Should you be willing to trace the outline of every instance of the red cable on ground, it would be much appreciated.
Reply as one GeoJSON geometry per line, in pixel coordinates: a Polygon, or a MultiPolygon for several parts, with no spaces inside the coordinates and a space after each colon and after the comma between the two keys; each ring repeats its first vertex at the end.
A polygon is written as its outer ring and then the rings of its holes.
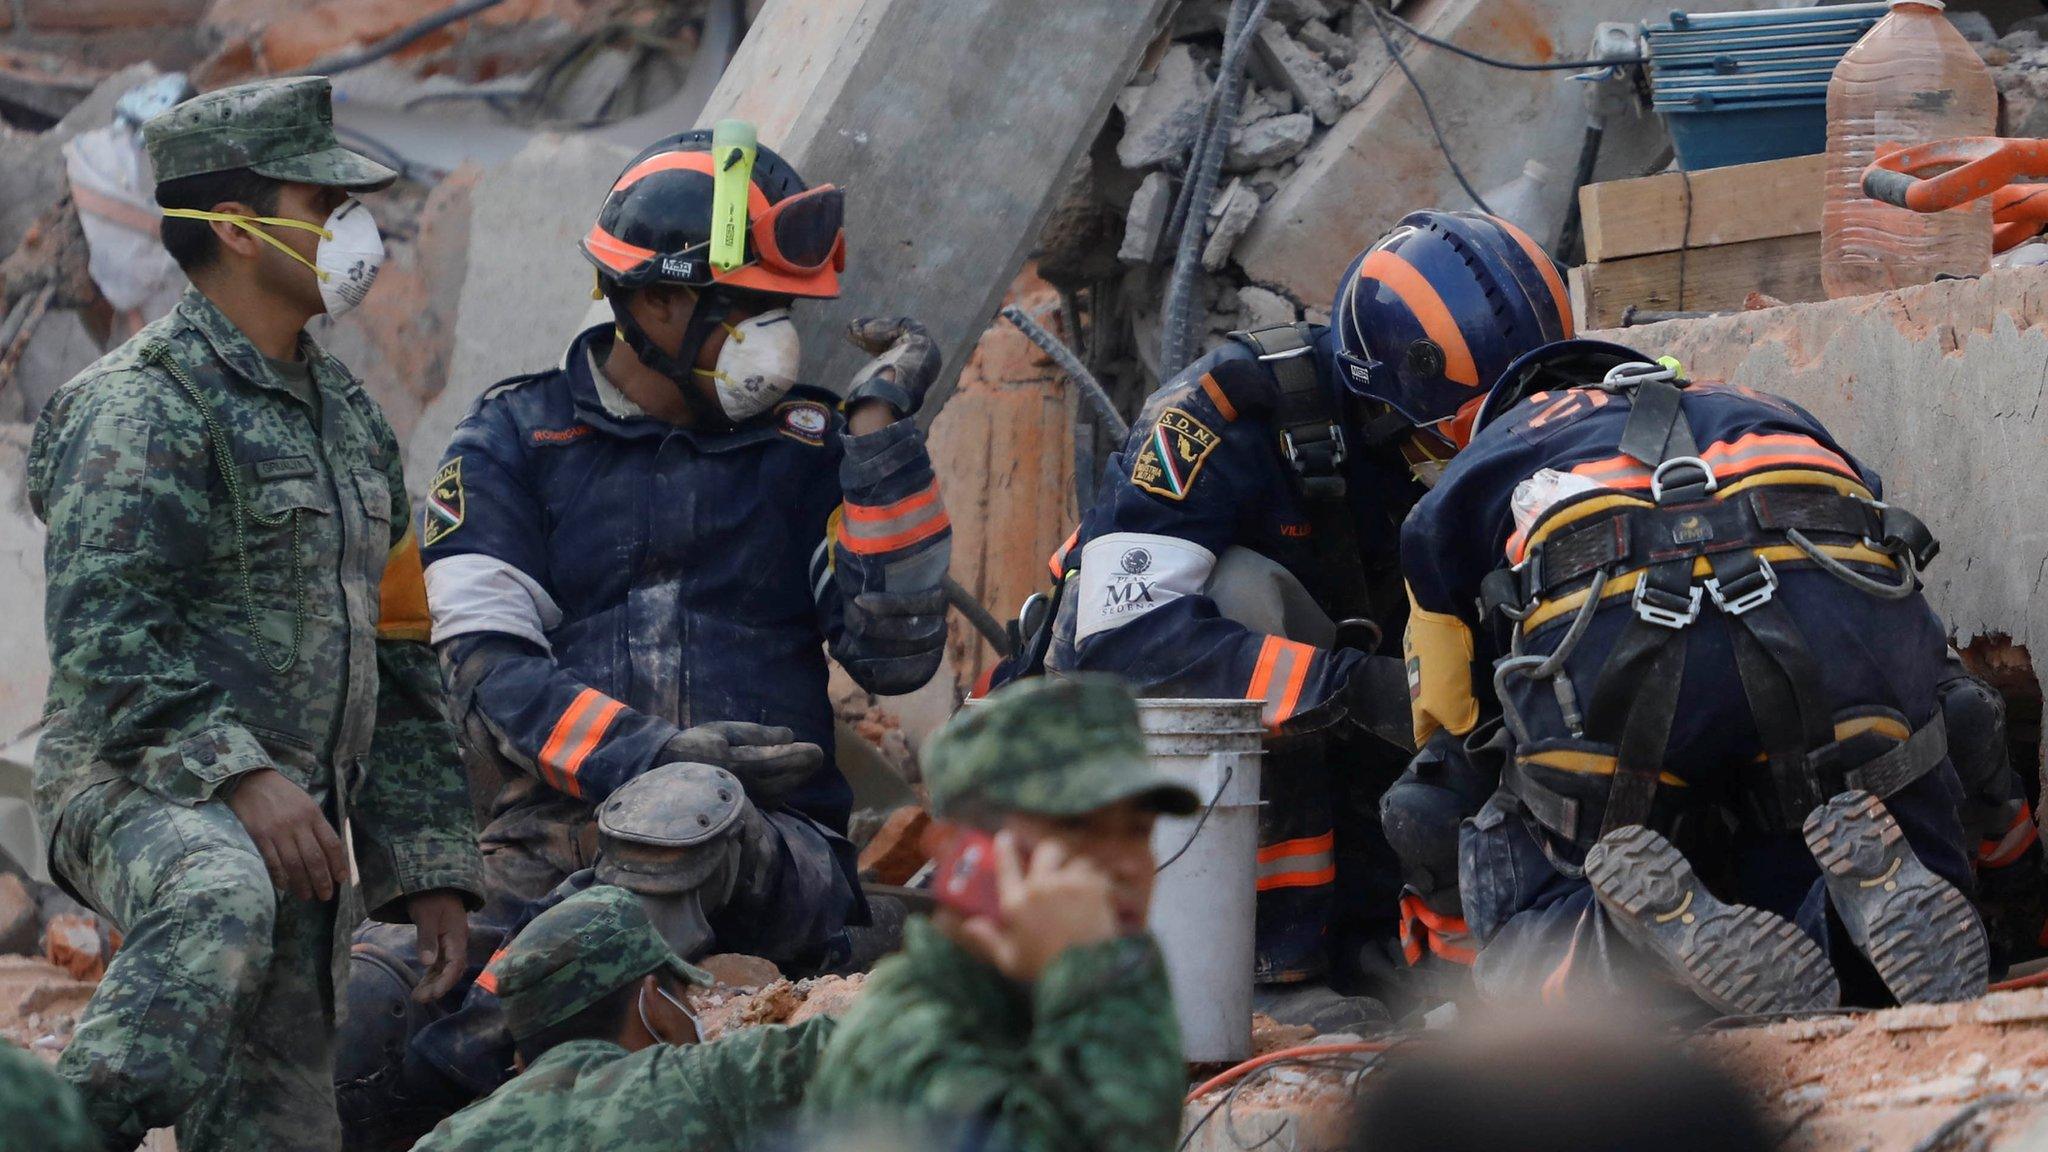
{"type": "Polygon", "coordinates": [[[1295,1046],[1263,1054],[1236,1065],[1204,1082],[1188,1094],[1183,1103],[1191,1104],[1204,1095],[1228,1086],[1261,1067],[1284,1060],[1318,1056],[1381,1053],[1392,1047],[1392,1040],[1335,1044],[1295,1046]]]}
{"type": "Polygon", "coordinates": [[[2048,969],[2024,976],[2010,979],[1990,985],[1987,991],[1992,992],[2011,991],[2044,986],[2048,986],[2048,969]]]}

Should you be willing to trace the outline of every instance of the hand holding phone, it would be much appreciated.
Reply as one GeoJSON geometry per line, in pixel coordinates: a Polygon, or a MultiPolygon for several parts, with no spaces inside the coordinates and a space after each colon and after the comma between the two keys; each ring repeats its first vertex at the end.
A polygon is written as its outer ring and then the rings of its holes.
{"type": "Polygon", "coordinates": [[[958,916],[939,923],[958,944],[1018,983],[1034,983],[1055,958],[1070,948],[1111,940],[1119,933],[1109,877],[1090,860],[1069,854],[1059,842],[1040,842],[1032,852],[1027,866],[1013,836],[1006,830],[982,846],[967,840],[947,853],[958,858],[937,872],[943,885],[938,899],[958,916]],[[968,906],[986,906],[985,877],[993,872],[993,912],[967,911],[968,906]]]}

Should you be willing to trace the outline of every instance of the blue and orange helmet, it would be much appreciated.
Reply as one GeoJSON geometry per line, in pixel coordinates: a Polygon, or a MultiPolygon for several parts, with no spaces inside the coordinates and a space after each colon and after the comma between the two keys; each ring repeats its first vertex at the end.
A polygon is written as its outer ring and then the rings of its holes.
{"type": "Polygon", "coordinates": [[[1526,233],[1504,219],[1473,212],[1421,211],[1412,213],[1352,262],[1339,284],[1331,318],[1338,337],[1337,365],[1347,388],[1357,396],[1387,406],[1416,427],[1436,429],[1457,445],[1488,391],[1513,361],[1538,347],[1573,335],[1569,301],[1558,267],[1526,233]]]}

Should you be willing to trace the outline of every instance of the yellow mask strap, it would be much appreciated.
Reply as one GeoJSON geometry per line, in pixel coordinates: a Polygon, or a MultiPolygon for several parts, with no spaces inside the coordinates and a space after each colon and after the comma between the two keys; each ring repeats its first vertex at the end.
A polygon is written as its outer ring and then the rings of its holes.
{"type": "Polygon", "coordinates": [[[323,226],[289,218],[265,217],[252,217],[192,209],[166,208],[161,211],[164,216],[171,217],[231,223],[272,245],[309,268],[323,281],[331,278],[331,273],[322,269],[276,237],[261,229],[258,225],[293,228],[316,233],[322,240],[333,240],[333,234],[323,226]]]}

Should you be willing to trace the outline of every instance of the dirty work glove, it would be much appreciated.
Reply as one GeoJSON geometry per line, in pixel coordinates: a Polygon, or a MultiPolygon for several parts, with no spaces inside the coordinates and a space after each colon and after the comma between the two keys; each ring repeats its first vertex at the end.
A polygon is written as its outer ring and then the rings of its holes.
{"type": "Polygon", "coordinates": [[[906,593],[868,592],[844,601],[844,626],[830,653],[864,688],[882,695],[898,695],[913,691],[929,680],[940,664],[946,639],[946,602],[943,587],[922,592],[906,593]]]}
{"type": "Polygon", "coordinates": [[[739,779],[749,798],[762,807],[774,807],[823,766],[823,748],[811,743],[795,742],[792,729],[741,722],[716,722],[698,725],[678,733],[666,742],[657,763],[701,763],[724,769],[739,779]]]}
{"type": "Polygon", "coordinates": [[[1344,684],[1323,703],[1289,718],[1281,727],[1283,736],[1317,732],[1342,723],[1405,751],[1414,752],[1409,692],[1404,661],[1393,657],[1367,656],[1358,664],[1344,684]]]}
{"type": "Polygon", "coordinates": [[[855,319],[848,327],[848,340],[875,358],[855,374],[847,390],[843,408],[849,412],[861,401],[873,399],[888,403],[901,418],[915,414],[940,372],[943,360],[937,347],[922,324],[906,316],[892,319],[871,317],[855,319]]]}

